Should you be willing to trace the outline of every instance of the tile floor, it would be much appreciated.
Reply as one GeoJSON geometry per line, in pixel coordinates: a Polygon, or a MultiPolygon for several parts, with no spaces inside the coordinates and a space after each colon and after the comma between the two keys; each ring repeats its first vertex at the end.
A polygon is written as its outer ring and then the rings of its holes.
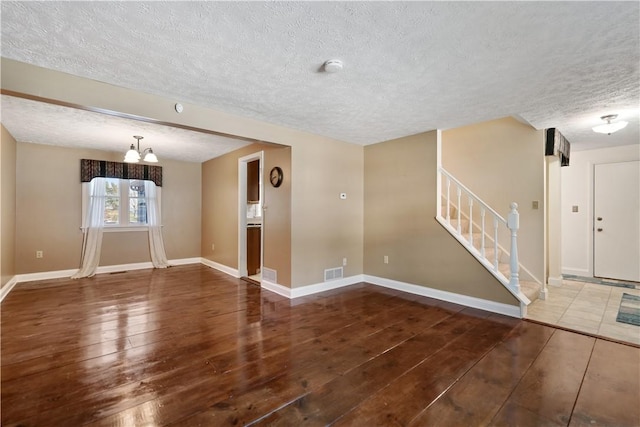
{"type": "Polygon", "coordinates": [[[528,308],[526,318],[582,332],[640,345],[640,327],[616,321],[622,295],[626,293],[640,296],[640,289],[635,289],[569,280],[563,280],[563,285],[559,287],[549,286],[547,300],[535,300],[528,308]]]}

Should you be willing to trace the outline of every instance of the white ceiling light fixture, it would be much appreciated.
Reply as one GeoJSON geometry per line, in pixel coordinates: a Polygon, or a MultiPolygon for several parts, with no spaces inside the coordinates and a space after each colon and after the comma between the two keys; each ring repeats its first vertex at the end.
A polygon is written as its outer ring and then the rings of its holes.
{"type": "Polygon", "coordinates": [[[610,115],[606,115],[601,117],[602,121],[606,121],[606,124],[599,125],[592,128],[594,132],[606,134],[611,135],[611,134],[620,130],[627,126],[628,122],[626,121],[620,121],[613,123],[610,122],[616,119],[618,115],[616,114],[612,114],[610,115]]]}
{"type": "Polygon", "coordinates": [[[324,64],[324,68],[325,72],[330,73],[336,73],[342,70],[343,66],[343,65],[342,61],[335,59],[331,60],[327,60],[324,64]]]}
{"type": "Polygon", "coordinates": [[[137,149],[135,144],[131,144],[130,148],[125,155],[124,162],[129,163],[138,163],[142,157],[144,161],[150,163],[157,163],[159,158],[154,154],[151,147],[147,148],[140,152],[140,140],[144,138],[143,136],[139,136],[135,135],[137,136],[133,136],[137,141],[137,149]]]}

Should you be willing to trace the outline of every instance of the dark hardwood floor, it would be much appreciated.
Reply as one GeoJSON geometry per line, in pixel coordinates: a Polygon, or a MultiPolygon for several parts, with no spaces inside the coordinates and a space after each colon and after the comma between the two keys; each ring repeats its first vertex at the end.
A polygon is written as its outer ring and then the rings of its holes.
{"type": "Polygon", "coordinates": [[[1,417],[3,426],[157,426],[279,425],[390,426],[518,426],[640,426],[640,349],[554,328],[366,284],[362,284],[292,301],[200,265],[190,265],[161,270],[144,270],[77,280],[55,280],[18,284],[1,305],[1,417]]]}

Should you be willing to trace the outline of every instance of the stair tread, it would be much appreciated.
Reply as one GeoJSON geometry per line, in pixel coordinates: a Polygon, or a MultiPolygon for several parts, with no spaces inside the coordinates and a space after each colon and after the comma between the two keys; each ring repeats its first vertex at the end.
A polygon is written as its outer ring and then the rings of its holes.
{"type": "MultiPolygon", "coordinates": [[[[464,218],[460,220],[461,233],[468,233],[469,220],[464,218]]],[[[450,225],[455,229],[457,229],[458,224],[458,220],[451,217],[450,221],[450,225]]]]}
{"type": "Polygon", "coordinates": [[[520,281],[520,289],[527,297],[532,302],[538,299],[540,290],[541,290],[541,285],[535,282],[527,281],[520,281]]]}
{"type": "MultiPolygon", "coordinates": [[[[494,243],[485,232],[485,248],[492,248],[494,247],[494,243]]],[[[479,247],[480,241],[481,243],[482,234],[481,232],[474,232],[473,234],[474,242],[477,242],[479,247]]]]}
{"type": "MultiPolygon", "coordinates": [[[[533,281],[523,280],[519,280],[520,288],[521,292],[532,302],[538,299],[540,290],[543,288],[539,283],[533,281]]],[[[510,265],[507,263],[499,263],[499,270],[508,280],[510,276],[510,265]]]]}

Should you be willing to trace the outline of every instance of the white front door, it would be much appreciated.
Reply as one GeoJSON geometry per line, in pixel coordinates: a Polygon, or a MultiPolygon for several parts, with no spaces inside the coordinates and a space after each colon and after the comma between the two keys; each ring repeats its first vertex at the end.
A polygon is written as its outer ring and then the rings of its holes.
{"type": "Polygon", "coordinates": [[[640,161],[618,163],[602,164],[595,165],[594,184],[594,276],[621,280],[640,281],[640,161]]]}

